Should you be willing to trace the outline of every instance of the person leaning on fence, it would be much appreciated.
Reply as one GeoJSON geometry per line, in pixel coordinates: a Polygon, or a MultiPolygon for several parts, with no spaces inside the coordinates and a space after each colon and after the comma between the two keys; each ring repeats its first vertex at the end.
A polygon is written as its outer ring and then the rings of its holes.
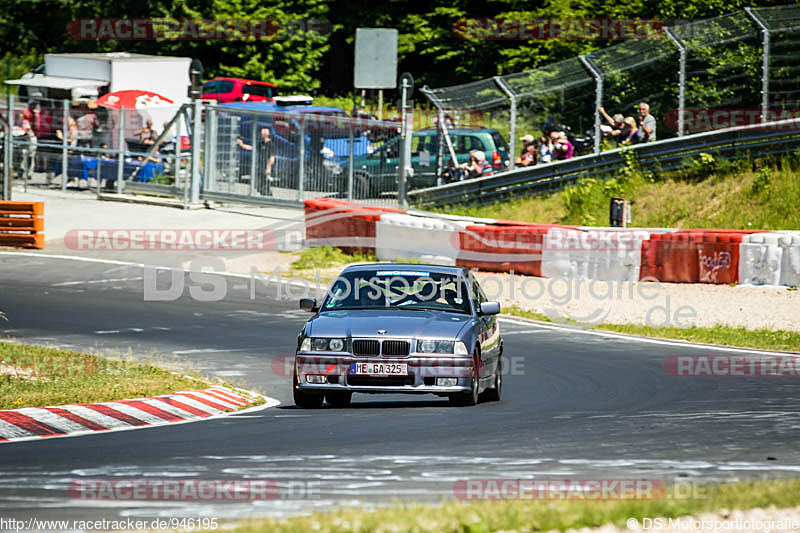
{"type": "Polygon", "coordinates": [[[146,119],[146,127],[136,130],[133,135],[139,137],[140,141],[145,144],[154,144],[157,137],[155,130],[153,128],[153,121],[150,119],[146,119]]]}
{"type": "Polygon", "coordinates": [[[101,125],[97,116],[94,112],[87,108],[82,108],[82,115],[77,119],[78,133],[77,137],[78,141],[78,146],[92,147],[95,130],[101,127],[101,125]]]}
{"type": "Polygon", "coordinates": [[[522,146],[519,157],[516,162],[519,163],[519,159],[521,159],[526,153],[528,146],[534,143],[534,136],[528,134],[521,137],[520,140],[522,142],[522,146]]]}
{"type": "MultiPolygon", "coordinates": [[[[68,118],[68,126],[67,145],[74,148],[77,144],[78,136],[78,125],[76,121],[70,115],[68,118]]],[[[62,129],[56,129],[56,138],[63,140],[64,138],[64,133],[62,129]]]]}
{"type": "Polygon", "coordinates": [[[486,159],[484,152],[477,150],[473,150],[469,152],[470,159],[468,163],[462,163],[459,167],[465,169],[468,173],[468,179],[474,179],[472,178],[491,176],[493,172],[491,165],[486,159]]]}
{"type": "Polygon", "coordinates": [[[622,135],[624,129],[626,128],[623,115],[618,113],[613,116],[608,115],[603,106],[599,106],[598,109],[601,114],[609,124],[609,126],[601,125],[604,137],[610,137],[615,139],[618,144],[625,138],[622,135]]]}
{"type": "Polygon", "coordinates": [[[538,141],[538,163],[550,163],[553,158],[553,145],[548,136],[542,135],[538,141]]]}
{"type": "Polygon", "coordinates": [[[656,140],[656,122],[654,117],[649,112],[649,105],[643,102],[639,104],[639,128],[643,133],[643,141],[647,142],[656,140]]]}
{"type": "MultiPolygon", "coordinates": [[[[269,128],[265,127],[261,129],[258,148],[258,152],[253,154],[257,157],[257,174],[255,184],[256,190],[262,195],[270,195],[270,183],[272,180],[272,173],[275,162],[275,153],[274,142],[269,128]]],[[[246,144],[241,138],[237,138],[237,143],[242,150],[253,151],[253,145],[246,144]]]]}
{"type": "Polygon", "coordinates": [[[574,147],[566,135],[562,132],[559,136],[554,144],[554,155],[557,160],[564,160],[572,158],[574,154],[574,147]]]}
{"type": "Polygon", "coordinates": [[[516,160],[516,164],[522,166],[531,166],[536,164],[537,154],[537,146],[532,142],[526,145],[525,149],[520,157],[516,160]]]}

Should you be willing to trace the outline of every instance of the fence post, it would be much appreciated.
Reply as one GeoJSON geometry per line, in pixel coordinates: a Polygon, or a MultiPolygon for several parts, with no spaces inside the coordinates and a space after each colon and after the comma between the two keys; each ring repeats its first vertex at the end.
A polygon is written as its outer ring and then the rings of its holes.
{"type": "Polygon", "coordinates": [[[119,116],[118,149],[118,162],[116,186],[118,194],[122,194],[123,190],[124,163],[125,145],[124,129],[125,125],[125,107],[121,105],[119,112],[119,116]]]}
{"type": "Polygon", "coordinates": [[[261,176],[256,176],[257,168],[257,159],[258,155],[257,144],[257,115],[249,115],[251,120],[251,129],[250,133],[252,150],[251,150],[250,173],[250,178],[249,195],[253,196],[255,192],[255,184],[257,179],[261,179],[261,176]]]}
{"type": "MultiPolygon", "coordinates": [[[[214,191],[216,186],[216,157],[217,151],[216,147],[217,117],[218,119],[217,111],[212,105],[206,109],[206,118],[204,128],[204,188],[208,191],[214,191]]],[[[187,119],[186,123],[187,129],[191,126],[187,119]]]]}
{"type": "Polygon", "coordinates": [[[499,76],[495,76],[493,79],[498,86],[510,100],[509,137],[510,155],[509,153],[510,167],[513,171],[515,167],[516,143],[517,104],[517,100],[515,95],[503,78],[499,76]]]}
{"type": "Polygon", "coordinates": [[[200,143],[201,133],[201,123],[202,109],[200,100],[194,100],[193,104],[192,129],[193,133],[192,138],[191,155],[192,159],[191,170],[191,203],[199,203],[200,181],[201,176],[200,167],[200,159],[201,147],[200,143]]]}
{"type": "Polygon", "coordinates": [[[348,164],[347,187],[347,200],[353,200],[354,175],[354,129],[355,125],[350,121],[349,134],[349,143],[348,164]]]}
{"type": "Polygon", "coordinates": [[[750,18],[756,23],[761,30],[762,34],[762,87],[761,92],[762,96],[761,109],[761,123],[768,122],[769,100],[769,81],[770,59],[770,32],[768,27],[761,17],[751,8],[747,7],[745,11],[750,18]]]}
{"type": "Polygon", "coordinates": [[[599,109],[603,104],[603,77],[601,72],[590,60],[587,56],[581,54],[578,58],[584,66],[591,74],[595,78],[596,84],[596,97],[594,113],[595,115],[594,142],[594,153],[598,154],[600,150],[602,136],[601,125],[601,119],[599,109]]]}
{"type": "Polygon", "coordinates": [[[180,156],[181,152],[181,135],[180,118],[174,120],[175,134],[175,144],[173,164],[174,166],[174,186],[176,190],[178,187],[180,176],[180,166],[181,160],[180,156]]]}
{"type": "Polygon", "coordinates": [[[304,199],[305,149],[305,124],[302,115],[299,120],[300,124],[298,145],[299,143],[298,152],[299,163],[298,170],[298,202],[303,203],[304,199]]]}
{"type": "Polygon", "coordinates": [[[67,142],[69,131],[68,117],[69,107],[69,101],[65,99],[62,103],[63,107],[62,118],[62,157],[62,190],[66,190],[68,175],[68,165],[67,142]]]}
{"type": "Polygon", "coordinates": [[[12,152],[13,146],[11,141],[12,135],[12,129],[9,121],[3,121],[4,133],[4,147],[3,184],[2,199],[5,201],[11,201],[11,178],[12,152]]]}
{"type": "Polygon", "coordinates": [[[675,35],[671,28],[665,26],[665,32],[669,39],[679,49],[679,70],[678,75],[679,79],[678,110],[678,137],[684,136],[685,122],[685,91],[686,69],[686,47],[682,41],[675,35]]]}

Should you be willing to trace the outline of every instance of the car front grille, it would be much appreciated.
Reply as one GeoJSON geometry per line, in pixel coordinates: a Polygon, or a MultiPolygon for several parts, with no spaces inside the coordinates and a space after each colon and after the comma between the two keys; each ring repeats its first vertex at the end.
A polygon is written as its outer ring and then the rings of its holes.
{"type": "Polygon", "coordinates": [[[357,356],[377,356],[381,355],[386,356],[408,356],[410,351],[410,342],[406,340],[388,340],[366,339],[356,339],[352,341],[353,354],[357,356]]]}
{"type": "Polygon", "coordinates": [[[380,344],[378,340],[354,340],[352,344],[353,344],[353,353],[356,355],[372,356],[376,356],[380,355],[380,344]]]}
{"type": "Polygon", "coordinates": [[[382,346],[382,354],[385,356],[406,356],[409,354],[410,344],[408,341],[392,340],[384,340],[382,346]]]}

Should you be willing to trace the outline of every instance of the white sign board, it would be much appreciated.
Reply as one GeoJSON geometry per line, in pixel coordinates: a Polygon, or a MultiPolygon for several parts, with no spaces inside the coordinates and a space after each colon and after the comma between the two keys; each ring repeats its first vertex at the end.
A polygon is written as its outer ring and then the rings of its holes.
{"type": "Polygon", "coordinates": [[[398,29],[357,28],[356,33],[354,83],[354,88],[365,89],[391,89],[397,87],[397,51],[398,29]]]}

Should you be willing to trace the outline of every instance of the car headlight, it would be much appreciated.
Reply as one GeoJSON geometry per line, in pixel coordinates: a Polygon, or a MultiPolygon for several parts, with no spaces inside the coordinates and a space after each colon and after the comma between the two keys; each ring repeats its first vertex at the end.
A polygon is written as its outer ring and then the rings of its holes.
{"type": "MultiPolygon", "coordinates": [[[[344,339],[338,338],[310,338],[308,350],[303,351],[331,351],[336,352],[343,351],[345,343],[344,344],[344,339]]],[[[304,349],[306,345],[304,340],[302,349],[304,349]]]]}
{"type": "Polygon", "coordinates": [[[454,353],[454,341],[428,340],[418,340],[417,351],[419,353],[431,353],[450,354],[454,353]]]}
{"type": "Polygon", "coordinates": [[[453,354],[458,355],[469,355],[469,353],[466,346],[463,342],[459,341],[455,343],[453,354]]]}
{"type": "Polygon", "coordinates": [[[311,350],[311,339],[310,337],[306,337],[302,342],[301,344],[300,351],[306,352],[310,352],[311,350]]]}

